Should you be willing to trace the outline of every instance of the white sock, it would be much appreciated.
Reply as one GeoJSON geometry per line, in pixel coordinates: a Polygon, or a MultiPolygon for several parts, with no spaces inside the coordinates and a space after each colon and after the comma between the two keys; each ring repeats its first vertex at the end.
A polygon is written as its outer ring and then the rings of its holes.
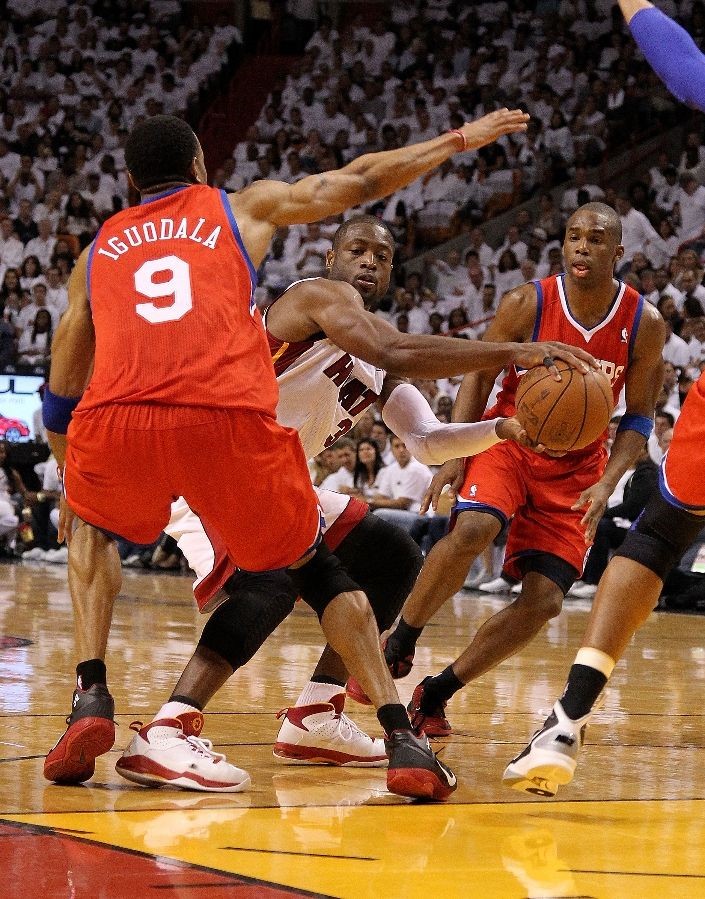
{"type": "Polygon", "coordinates": [[[163,705],[153,719],[155,721],[166,719],[175,719],[179,714],[191,712],[197,712],[201,711],[194,706],[181,702],[169,701],[163,705]]]}
{"type": "Polygon", "coordinates": [[[616,661],[606,653],[598,649],[590,647],[582,647],[577,653],[574,664],[582,665],[593,668],[600,672],[609,680],[616,664],[616,661]]]}
{"type": "Polygon", "coordinates": [[[298,706],[304,706],[330,702],[333,696],[346,692],[344,686],[334,684],[309,681],[303,689],[294,705],[298,706]]]}

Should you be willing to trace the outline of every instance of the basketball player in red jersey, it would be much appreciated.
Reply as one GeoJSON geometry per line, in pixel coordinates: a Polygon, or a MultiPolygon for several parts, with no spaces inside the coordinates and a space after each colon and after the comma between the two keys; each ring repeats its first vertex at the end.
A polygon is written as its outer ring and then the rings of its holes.
{"type": "MultiPolygon", "coordinates": [[[[556,339],[592,352],[610,379],[616,401],[625,385],[627,407],[608,462],[602,439],[584,449],[555,458],[534,453],[514,443],[499,444],[470,459],[447,464],[431,485],[434,504],[444,483],[460,484],[452,531],[433,548],[402,611],[400,623],[387,642],[385,654],[393,673],[403,676],[411,666],[415,644],[425,624],[442,604],[461,588],[471,564],[513,516],[506,549],[505,573],[523,587],[518,598],[484,623],[464,653],[438,676],[426,678],[415,690],[409,709],[415,728],[429,735],[446,735],[452,730],[443,710],[453,693],[525,646],[561,608],[564,595],[582,571],[586,551],[609,498],[622,474],[634,461],[649,434],[661,378],[664,327],[660,315],[631,288],[613,278],[614,265],[622,254],[620,219],[612,208],[598,202],[581,206],[568,221],[564,244],[565,274],[531,282],[505,294],[485,337],[489,340],[511,339],[521,341],[556,339]]],[[[498,369],[465,376],[454,407],[453,420],[467,421],[481,418],[498,369]]],[[[486,417],[511,414],[521,371],[511,368],[496,403],[486,417]]]]}
{"type": "MultiPolygon", "coordinates": [[[[221,546],[229,563],[213,573],[201,602],[202,611],[236,567],[256,571],[289,566],[300,594],[316,609],[329,642],[352,672],[368,685],[389,742],[388,786],[399,793],[445,798],[455,787],[455,778],[435,757],[426,743],[415,742],[381,656],[368,601],[323,545],[313,552],[319,538],[320,515],[297,434],[275,424],[276,385],[261,321],[252,298],[257,268],[277,227],[318,219],[388,194],[439,164],[457,149],[478,146],[525,127],[525,114],[503,110],[437,139],[390,153],[361,157],[339,172],[310,177],[292,185],[261,181],[231,197],[207,187],[203,154],[195,134],[179,119],[163,115],[139,123],[128,138],[126,158],[131,180],[142,195],[142,204],[111,217],[79,260],[71,278],[69,308],[57,332],[45,416],[59,463],[65,459],[63,529],[68,534],[77,519],[69,570],[81,648],[89,648],[77,670],[78,684],[68,729],[46,759],[45,776],[55,781],[80,782],[93,774],[95,757],[110,748],[114,738],[103,662],[115,585],[119,578],[115,548],[107,534],[119,534],[136,543],[152,543],[166,524],[172,499],[182,495],[200,518],[214,546],[221,546]],[[112,556],[113,568],[94,564],[100,549],[112,556]],[[277,515],[271,515],[269,499],[277,496],[277,515]]],[[[515,356],[515,347],[475,347],[464,352],[449,350],[443,369],[505,363],[515,356]]]]}
{"type": "MultiPolygon", "coordinates": [[[[647,619],[657,604],[667,574],[705,526],[705,373],[689,391],[674,430],[670,447],[661,464],[660,489],[652,498],[609,563],[598,585],[583,640],[569,673],[564,691],[545,723],[506,768],[502,781],[516,790],[542,796],[554,796],[560,786],[572,781],[585,730],[598,698],[636,631],[647,619]]],[[[673,94],[680,100],[705,112],[705,57],[685,30],[646,0],[619,0],[619,5],[642,52],[673,94]]]]}

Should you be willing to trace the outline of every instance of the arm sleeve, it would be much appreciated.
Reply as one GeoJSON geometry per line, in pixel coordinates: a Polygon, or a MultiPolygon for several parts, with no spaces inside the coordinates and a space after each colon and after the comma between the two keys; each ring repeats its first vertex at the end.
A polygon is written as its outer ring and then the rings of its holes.
{"type": "Polygon", "coordinates": [[[629,23],[633,37],[643,53],[646,59],[674,96],[680,101],[701,110],[705,110],[705,58],[687,31],[655,7],[638,10],[629,23]]]}
{"type": "Polygon", "coordinates": [[[449,460],[474,455],[500,442],[495,429],[497,419],[470,423],[443,424],[437,420],[429,404],[420,392],[410,384],[397,385],[382,408],[382,418],[395,435],[403,440],[411,454],[419,461],[427,465],[439,465],[449,460]]]}

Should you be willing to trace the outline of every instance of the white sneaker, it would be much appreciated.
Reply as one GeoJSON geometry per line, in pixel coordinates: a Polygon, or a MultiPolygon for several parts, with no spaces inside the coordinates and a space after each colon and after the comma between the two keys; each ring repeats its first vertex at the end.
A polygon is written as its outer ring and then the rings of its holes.
{"type": "Polygon", "coordinates": [[[597,585],[581,583],[573,586],[568,594],[570,597],[584,599],[592,599],[595,595],[597,591],[597,585]]]}
{"type": "Polygon", "coordinates": [[[486,583],[480,585],[478,589],[483,592],[494,594],[509,593],[511,588],[511,584],[507,580],[500,576],[486,583]]]}
{"type": "Polygon", "coordinates": [[[309,764],[322,763],[340,766],[363,767],[382,767],[388,765],[388,761],[383,740],[371,737],[358,728],[356,724],[343,713],[345,693],[334,695],[330,702],[288,708],[279,712],[277,717],[284,717],[274,748],[274,756],[286,764],[309,764]]]}
{"type": "Polygon", "coordinates": [[[139,567],[141,563],[141,558],[139,554],[132,554],[121,561],[121,565],[124,567],[139,567]]]}
{"type": "Polygon", "coordinates": [[[555,703],[552,713],[542,727],[535,732],[525,749],[510,762],[503,774],[502,780],[503,784],[519,791],[550,798],[555,795],[560,785],[568,784],[573,778],[577,762],[577,756],[582,744],[589,715],[577,721],[568,718],[559,702],[555,703]]]}
{"type": "Polygon", "coordinates": [[[521,593],[522,591],[522,583],[520,582],[518,583],[513,585],[510,590],[509,592],[512,594],[517,595],[521,593]]]}
{"type": "Polygon", "coordinates": [[[21,557],[21,561],[44,561],[46,556],[46,552],[38,547],[36,547],[23,553],[21,557]]]}
{"type": "Polygon", "coordinates": [[[135,721],[130,727],[138,732],[115,765],[116,771],[126,779],[149,786],[161,786],[166,785],[192,790],[211,792],[239,792],[248,788],[251,782],[249,774],[229,763],[224,755],[212,751],[212,742],[195,736],[185,736],[178,719],[162,719],[144,726],[135,721]]]}
{"type": "Polygon", "coordinates": [[[68,549],[65,545],[53,550],[47,550],[45,553],[45,561],[57,564],[68,564],[68,549]]]}
{"type": "Polygon", "coordinates": [[[469,573],[463,585],[463,589],[478,589],[481,585],[493,580],[493,576],[491,572],[487,572],[483,567],[477,574],[471,576],[469,573]]]}

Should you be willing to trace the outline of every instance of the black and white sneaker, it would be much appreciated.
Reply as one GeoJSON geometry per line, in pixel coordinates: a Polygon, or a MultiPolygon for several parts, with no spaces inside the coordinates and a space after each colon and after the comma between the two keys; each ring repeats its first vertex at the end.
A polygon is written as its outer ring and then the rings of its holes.
{"type": "Polygon", "coordinates": [[[590,716],[574,721],[565,714],[560,702],[556,702],[553,711],[542,727],[535,732],[525,749],[511,761],[504,771],[502,779],[503,784],[516,790],[544,797],[554,797],[559,787],[569,783],[573,778],[577,762],[578,753],[583,743],[585,729],[590,716]]]}
{"type": "Polygon", "coordinates": [[[384,741],[389,761],[387,776],[387,787],[390,792],[398,795],[421,799],[446,800],[457,787],[457,780],[450,768],[441,762],[431,748],[426,736],[418,737],[410,730],[396,730],[384,741]]]}

